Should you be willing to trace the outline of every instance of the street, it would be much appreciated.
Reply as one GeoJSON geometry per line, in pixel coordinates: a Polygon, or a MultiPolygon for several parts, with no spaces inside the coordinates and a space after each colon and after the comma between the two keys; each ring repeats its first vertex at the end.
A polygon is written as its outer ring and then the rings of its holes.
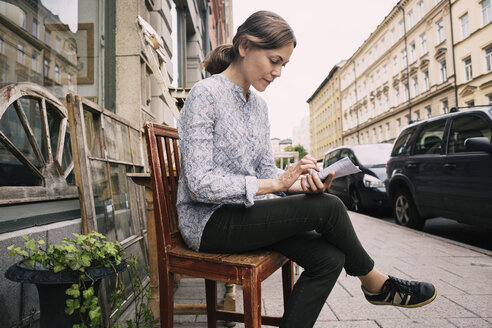
{"type": "MultiPolygon", "coordinates": [[[[481,248],[488,250],[492,250],[492,230],[461,223],[440,217],[426,220],[425,226],[422,231],[430,234],[469,245],[481,248]]],[[[382,219],[382,220],[396,224],[393,213],[365,213],[368,215],[382,219]]]]}

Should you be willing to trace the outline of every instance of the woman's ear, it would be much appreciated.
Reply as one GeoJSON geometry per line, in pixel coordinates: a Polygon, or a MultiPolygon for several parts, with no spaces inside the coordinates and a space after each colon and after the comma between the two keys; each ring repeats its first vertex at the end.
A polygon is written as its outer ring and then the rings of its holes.
{"type": "Polygon", "coordinates": [[[245,38],[241,38],[239,41],[238,52],[239,50],[239,56],[241,57],[245,57],[247,51],[250,45],[249,46],[249,41],[245,38]]]}

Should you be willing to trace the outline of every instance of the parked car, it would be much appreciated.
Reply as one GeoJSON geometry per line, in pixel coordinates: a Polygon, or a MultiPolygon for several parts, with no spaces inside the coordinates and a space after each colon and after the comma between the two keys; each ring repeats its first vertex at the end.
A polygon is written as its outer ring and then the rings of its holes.
{"type": "Polygon", "coordinates": [[[441,216],[465,223],[491,228],[492,224],[492,107],[479,109],[474,108],[443,115],[411,124],[401,132],[395,142],[387,168],[387,192],[394,208],[396,220],[398,224],[418,229],[422,228],[426,218],[441,216]]]}
{"type": "Polygon", "coordinates": [[[328,192],[338,196],[350,209],[358,212],[364,209],[372,209],[389,208],[390,204],[386,192],[384,183],[386,176],[385,165],[389,157],[392,148],[391,144],[372,144],[348,146],[343,146],[332,149],[325,154],[322,167],[326,167],[347,156],[361,171],[361,172],[343,177],[333,180],[328,192]]]}

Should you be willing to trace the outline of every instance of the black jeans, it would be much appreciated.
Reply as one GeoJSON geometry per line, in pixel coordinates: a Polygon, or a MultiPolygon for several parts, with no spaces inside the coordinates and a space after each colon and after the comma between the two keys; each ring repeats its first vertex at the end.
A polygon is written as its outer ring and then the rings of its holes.
{"type": "Polygon", "coordinates": [[[313,327],[318,316],[343,267],[349,275],[356,276],[365,275],[372,270],[374,263],[362,246],[354,230],[344,205],[337,197],[325,193],[316,195],[297,195],[274,199],[256,201],[252,207],[246,208],[242,205],[224,205],[215,212],[206,224],[201,240],[200,251],[216,253],[232,253],[249,251],[261,248],[266,248],[278,251],[305,269],[296,283],[286,308],[280,327],[313,327]]]}

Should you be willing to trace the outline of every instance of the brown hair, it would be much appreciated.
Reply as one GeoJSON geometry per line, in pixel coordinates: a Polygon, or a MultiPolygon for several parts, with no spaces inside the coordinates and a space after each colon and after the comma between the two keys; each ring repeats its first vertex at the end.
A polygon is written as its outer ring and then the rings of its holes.
{"type": "Polygon", "coordinates": [[[238,28],[236,34],[233,39],[233,44],[227,44],[219,46],[212,51],[205,59],[202,63],[206,71],[212,74],[218,74],[225,70],[237,56],[239,52],[239,45],[243,42],[247,42],[252,46],[263,49],[276,49],[293,42],[295,48],[297,42],[293,31],[287,22],[279,15],[268,11],[258,11],[247,18],[245,22],[238,28]]]}

